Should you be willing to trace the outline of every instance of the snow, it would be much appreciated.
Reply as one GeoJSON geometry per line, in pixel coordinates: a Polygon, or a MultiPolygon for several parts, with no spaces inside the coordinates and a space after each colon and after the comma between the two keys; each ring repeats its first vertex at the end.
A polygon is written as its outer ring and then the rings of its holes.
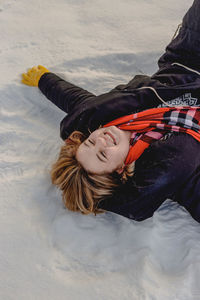
{"type": "Polygon", "coordinates": [[[0,299],[5,300],[25,299],[110,300],[114,299],[153,300],[196,300],[200,299],[200,226],[185,210],[177,204],[167,200],[151,218],[142,222],[136,222],[111,213],[85,216],[67,211],[63,206],[60,193],[50,182],[49,170],[56,157],[62,141],[59,136],[59,123],[65,114],[44,98],[37,88],[25,86],[20,83],[20,74],[35,65],[41,64],[72,82],[98,94],[108,91],[118,84],[125,83],[137,74],[151,74],[157,70],[157,60],[172,37],[184,14],[193,2],[189,0],[164,1],[152,0],[100,0],[45,0],[41,1],[9,0],[0,0],[0,58],[1,74],[0,87],[1,91],[0,106],[0,251],[0,299]]]}

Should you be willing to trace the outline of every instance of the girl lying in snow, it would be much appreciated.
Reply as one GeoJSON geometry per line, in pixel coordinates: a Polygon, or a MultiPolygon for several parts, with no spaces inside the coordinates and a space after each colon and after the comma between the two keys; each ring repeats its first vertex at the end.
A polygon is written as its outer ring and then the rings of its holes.
{"type": "Polygon", "coordinates": [[[80,211],[85,214],[101,212],[107,210],[138,221],[151,217],[156,209],[168,198],[178,202],[186,208],[196,220],[200,222],[200,93],[200,0],[195,0],[192,6],[185,16],[178,33],[167,47],[165,52],[158,61],[159,70],[152,76],[137,75],[127,84],[120,85],[107,93],[97,96],[62,79],[41,66],[31,68],[23,77],[22,82],[27,85],[38,86],[44,95],[67,114],[61,123],[61,137],[65,142],[61,149],[58,159],[53,166],[51,171],[52,181],[62,190],[64,203],[69,210],[80,211]]]}

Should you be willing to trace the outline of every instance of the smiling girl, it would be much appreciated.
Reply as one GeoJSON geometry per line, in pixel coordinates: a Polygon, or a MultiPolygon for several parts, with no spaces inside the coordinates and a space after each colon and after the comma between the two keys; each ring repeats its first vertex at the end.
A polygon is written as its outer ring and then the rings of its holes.
{"type": "Polygon", "coordinates": [[[129,83],[120,85],[107,93],[97,96],[62,79],[45,68],[41,66],[31,68],[23,76],[22,82],[27,85],[38,86],[42,93],[52,102],[68,114],[62,121],[60,128],[61,137],[65,142],[61,149],[59,156],[51,171],[52,182],[62,190],[64,203],[69,210],[80,211],[85,214],[101,212],[107,210],[138,221],[151,217],[158,207],[168,198],[172,199],[185,207],[196,220],[200,223],[200,110],[200,0],[195,0],[192,6],[184,17],[177,34],[169,44],[158,62],[159,70],[151,76],[139,75],[135,76],[129,83]]]}

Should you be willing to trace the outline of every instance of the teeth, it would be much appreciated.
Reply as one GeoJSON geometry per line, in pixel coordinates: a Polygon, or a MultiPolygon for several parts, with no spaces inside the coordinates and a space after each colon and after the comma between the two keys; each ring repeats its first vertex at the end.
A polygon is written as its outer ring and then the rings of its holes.
{"type": "Polygon", "coordinates": [[[107,135],[114,145],[116,144],[114,142],[113,139],[109,134],[106,133],[104,134],[108,134],[107,135]]]}

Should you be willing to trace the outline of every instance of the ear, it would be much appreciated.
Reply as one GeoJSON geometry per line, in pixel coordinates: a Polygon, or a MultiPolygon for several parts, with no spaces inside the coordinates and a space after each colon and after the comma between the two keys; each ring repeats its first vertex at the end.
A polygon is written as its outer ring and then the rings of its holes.
{"type": "Polygon", "coordinates": [[[118,174],[122,174],[124,170],[125,165],[123,164],[121,167],[116,170],[116,171],[118,174]]]}

